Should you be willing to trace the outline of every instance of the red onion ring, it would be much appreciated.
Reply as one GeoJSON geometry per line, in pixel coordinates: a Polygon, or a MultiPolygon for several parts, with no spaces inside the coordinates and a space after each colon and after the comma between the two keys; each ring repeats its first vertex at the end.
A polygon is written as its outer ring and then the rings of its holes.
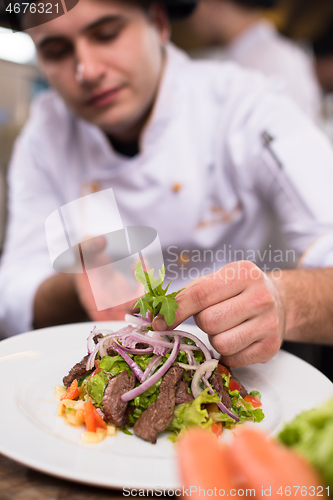
{"type": "MultiPolygon", "coordinates": [[[[216,403],[222,412],[227,414],[237,422],[239,422],[240,418],[229,410],[221,401],[220,403],[216,403]]],[[[210,394],[214,396],[215,392],[212,388],[208,381],[205,377],[202,377],[202,379],[204,383],[209,389],[210,394]]]]}
{"type": "Polygon", "coordinates": [[[163,366],[148,379],[139,386],[121,396],[122,401],[127,402],[142,394],[144,392],[149,388],[166,373],[171,366],[175,360],[178,354],[180,347],[180,340],[179,336],[175,335],[174,340],[173,348],[169,358],[163,366]]]}

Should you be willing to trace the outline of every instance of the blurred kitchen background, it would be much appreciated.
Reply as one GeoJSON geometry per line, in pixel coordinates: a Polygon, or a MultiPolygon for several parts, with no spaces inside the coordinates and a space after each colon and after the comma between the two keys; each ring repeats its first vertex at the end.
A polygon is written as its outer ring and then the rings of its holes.
{"type": "MultiPolygon", "coordinates": [[[[6,224],[6,174],[14,143],[28,117],[30,102],[39,92],[43,92],[47,86],[38,70],[34,46],[29,36],[24,33],[13,33],[10,29],[0,28],[0,255],[3,246],[6,224]]],[[[275,24],[281,33],[295,42],[306,51],[315,65],[312,41],[323,36],[333,24],[333,0],[280,0],[276,8],[261,11],[263,16],[275,24]]],[[[332,43],[332,53],[325,54],[326,61],[331,63],[324,69],[331,74],[330,78],[326,75],[326,79],[331,80],[322,91],[320,117],[320,125],[333,141],[333,42],[329,40],[328,44],[332,43]]],[[[173,41],[192,55],[198,54],[208,48],[205,40],[200,38],[198,33],[194,34],[191,22],[187,21],[173,23],[173,41]]],[[[331,359],[333,349],[312,348],[311,350],[319,359],[313,363],[333,379],[333,371],[331,359]]],[[[4,1],[0,0],[0,16],[4,17],[4,1]]]]}

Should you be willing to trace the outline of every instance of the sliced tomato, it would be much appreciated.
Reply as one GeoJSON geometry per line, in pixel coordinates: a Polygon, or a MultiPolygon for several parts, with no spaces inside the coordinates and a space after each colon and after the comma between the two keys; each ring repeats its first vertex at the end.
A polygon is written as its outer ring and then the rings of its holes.
{"type": "Polygon", "coordinates": [[[61,397],[60,400],[70,399],[71,400],[78,398],[80,394],[80,388],[78,387],[78,383],[77,379],[75,379],[67,390],[66,394],[61,397]]]}
{"type": "Polygon", "coordinates": [[[244,399],[246,402],[251,403],[254,408],[256,408],[262,406],[262,404],[258,396],[254,396],[246,395],[244,399]]]}
{"type": "Polygon", "coordinates": [[[224,366],[220,364],[218,364],[218,372],[220,375],[224,374],[228,376],[229,374],[229,370],[224,366]]]}
{"type": "Polygon", "coordinates": [[[94,412],[94,408],[91,401],[88,401],[84,406],[84,413],[85,421],[88,432],[96,432],[96,427],[97,429],[96,422],[94,412]]]}
{"type": "Polygon", "coordinates": [[[241,386],[234,381],[235,380],[230,380],[229,383],[229,391],[240,390],[241,386]]]}
{"type": "Polygon", "coordinates": [[[211,425],[211,429],[213,433],[214,434],[218,437],[220,437],[223,431],[222,421],[217,423],[212,423],[211,425]]]}
{"type": "Polygon", "coordinates": [[[107,426],[102,417],[98,412],[96,408],[94,406],[93,408],[94,412],[94,416],[97,429],[98,428],[107,429],[107,426]]]}

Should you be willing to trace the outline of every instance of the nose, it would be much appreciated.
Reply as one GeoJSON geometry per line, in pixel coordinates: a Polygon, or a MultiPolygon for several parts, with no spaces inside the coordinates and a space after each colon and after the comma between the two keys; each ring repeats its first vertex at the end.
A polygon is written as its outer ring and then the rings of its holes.
{"type": "Polygon", "coordinates": [[[104,64],[98,57],[98,53],[87,43],[82,42],[76,46],[76,58],[75,77],[78,83],[84,86],[93,87],[101,83],[106,73],[106,69],[104,64]]]}

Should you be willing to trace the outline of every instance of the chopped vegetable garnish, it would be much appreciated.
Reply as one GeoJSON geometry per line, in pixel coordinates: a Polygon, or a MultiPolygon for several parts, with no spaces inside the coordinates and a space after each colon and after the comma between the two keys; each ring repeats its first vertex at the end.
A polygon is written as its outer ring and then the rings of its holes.
{"type": "Polygon", "coordinates": [[[165,270],[164,265],[159,273],[159,278],[155,279],[153,275],[154,271],[153,269],[148,273],[142,269],[142,265],[139,261],[135,270],[135,277],[145,288],[146,294],[137,301],[134,305],[134,307],[140,307],[140,313],[143,318],[146,318],[147,312],[150,311],[153,319],[159,314],[163,316],[167,325],[171,326],[174,322],[176,317],[175,315],[178,305],[175,300],[176,297],[182,290],[169,294],[167,293],[170,283],[164,290],[162,286],[165,276],[165,270]]]}
{"type": "Polygon", "coordinates": [[[146,286],[146,294],[139,302],[141,315],[126,315],[127,326],[116,331],[93,329],[87,340],[88,356],[74,367],[64,379],[64,384],[71,384],[63,398],[65,408],[58,407],[58,415],[64,415],[70,425],[86,425],[88,431],[81,436],[84,443],[96,443],[113,433],[109,432],[110,424],[129,434],[128,427],[132,427],[135,434],[152,443],[156,442],[158,434],[166,430],[172,433],[170,437],[173,441],[189,427],[195,426],[209,429],[217,436],[221,435],[223,427],[231,428],[247,419],[258,422],[265,417],[261,409],[260,394],[255,392],[248,396],[246,389],[233,378],[232,371],[214,358],[210,349],[195,335],[182,330],[153,331],[151,323],[146,317],[147,311],[151,312],[151,319],[161,313],[169,326],[174,322],[177,305],[175,298],[179,292],[167,295],[168,287],[162,288],[165,272],[163,267],[158,279],[154,278],[152,269],[148,274],[139,263],[136,267],[136,278],[146,286]]]}

